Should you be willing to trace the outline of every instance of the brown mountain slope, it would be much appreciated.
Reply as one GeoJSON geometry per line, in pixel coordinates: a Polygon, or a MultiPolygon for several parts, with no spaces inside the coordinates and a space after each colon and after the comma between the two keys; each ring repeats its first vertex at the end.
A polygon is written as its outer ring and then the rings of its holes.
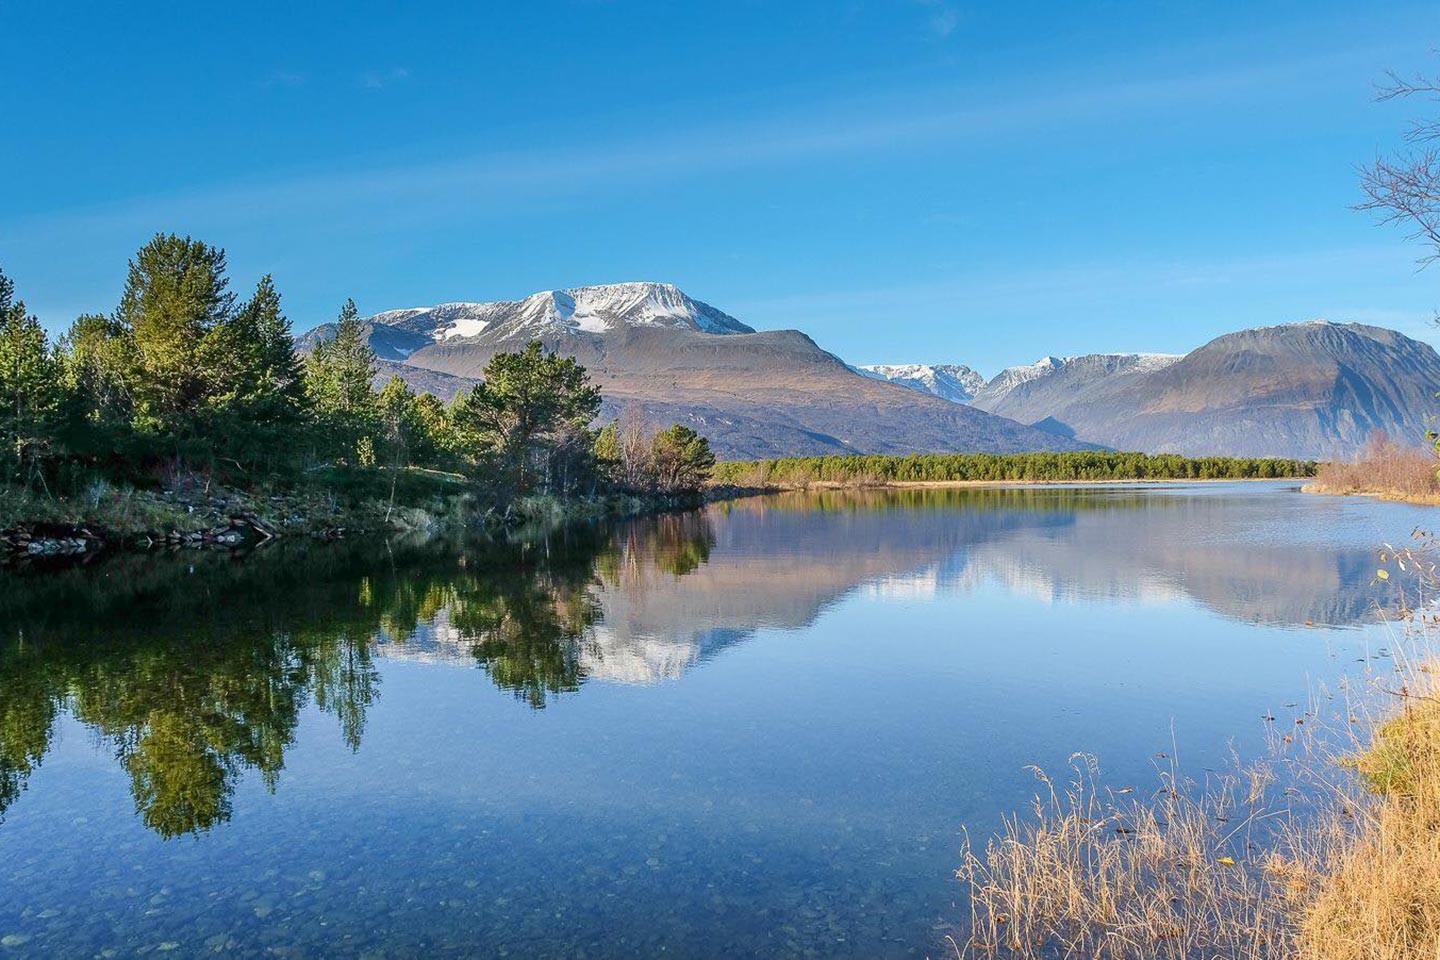
{"type": "MultiPolygon", "coordinates": [[[[633,325],[599,333],[549,329],[539,335],[547,347],[580,360],[606,395],[609,416],[632,405],[654,423],[686,422],[704,434],[724,459],[843,453],[885,453],[985,451],[1008,452],[1081,448],[1076,442],[967,407],[859,375],[797,331],[715,334],[685,329],[633,325]]],[[[514,338],[482,335],[444,340],[419,349],[407,358],[406,365],[463,377],[478,377],[491,355],[521,346],[514,338]]]]}
{"type": "Polygon", "coordinates": [[[1437,408],[1435,394],[1440,388],[1440,356],[1428,345],[1384,328],[1321,321],[1247,330],[1219,337],[1178,360],[1154,369],[1122,372],[1098,370],[1091,378],[1077,376],[1086,367],[1072,363],[1070,375],[1047,375],[1029,379],[1007,391],[984,390],[974,403],[994,413],[1026,422],[1048,421],[1052,429],[1118,449],[1190,454],[1262,455],[1320,458],[1347,456],[1358,450],[1376,429],[1402,442],[1420,442],[1437,408]]]}

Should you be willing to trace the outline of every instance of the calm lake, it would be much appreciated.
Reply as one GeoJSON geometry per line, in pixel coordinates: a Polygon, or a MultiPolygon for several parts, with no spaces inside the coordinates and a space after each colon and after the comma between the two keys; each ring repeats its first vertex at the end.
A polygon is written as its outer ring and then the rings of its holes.
{"type": "Polygon", "coordinates": [[[981,841],[1034,791],[1033,763],[1061,774],[1074,751],[1097,754],[1110,782],[1151,784],[1156,753],[1174,753],[1194,773],[1262,747],[1266,713],[1291,723],[1312,687],[1384,654],[1391,633],[1376,611],[1392,599],[1373,583],[1376,549],[1440,518],[1425,508],[1299,494],[1294,483],[822,493],[776,496],[513,544],[475,542],[286,544],[237,560],[223,554],[112,558],[85,568],[0,574],[0,957],[938,957],[967,911],[954,875],[964,827],[981,841]]]}

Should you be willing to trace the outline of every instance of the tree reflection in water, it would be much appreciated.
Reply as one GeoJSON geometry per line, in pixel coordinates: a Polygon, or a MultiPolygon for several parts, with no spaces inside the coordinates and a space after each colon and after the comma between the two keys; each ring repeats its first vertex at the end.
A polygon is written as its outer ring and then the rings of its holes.
{"type": "Polygon", "coordinates": [[[589,526],[518,543],[472,540],[418,543],[289,544],[237,561],[224,554],[116,557],[92,567],[0,574],[0,817],[17,800],[48,750],[61,714],[67,710],[106,742],[129,777],[136,811],[148,827],[166,838],[205,832],[229,819],[235,786],[245,771],[256,771],[269,790],[275,790],[302,713],[309,704],[335,719],[349,748],[359,750],[368,712],[381,695],[376,650],[406,640],[444,616],[496,686],[537,708],[583,684],[582,650],[599,615],[598,572],[648,562],[680,576],[707,557],[713,536],[705,519],[692,514],[630,524],[623,534],[589,526]]]}

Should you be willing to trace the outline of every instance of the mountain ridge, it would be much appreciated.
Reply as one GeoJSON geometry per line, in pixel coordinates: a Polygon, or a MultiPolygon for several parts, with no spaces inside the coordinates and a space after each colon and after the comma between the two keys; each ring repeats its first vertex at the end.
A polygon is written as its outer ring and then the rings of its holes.
{"type": "MultiPolygon", "coordinates": [[[[734,459],[846,453],[1015,452],[1108,447],[1154,453],[1322,458],[1350,455],[1377,429],[1400,439],[1422,435],[1440,384],[1440,356],[1429,346],[1384,328],[1319,320],[1257,327],[1222,335],[1185,354],[1103,353],[1045,357],[1035,363],[1005,368],[989,380],[962,363],[849,365],[798,330],[759,331],[668,283],[636,282],[544,290],[516,300],[455,302],[385,311],[366,320],[366,336],[389,374],[444,397],[475,383],[492,355],[516,350],[532,338],[583,363],[606,397],[606,419],[632,407],[657,424],[683,422],[710,436],[720,456],[734,459]]],[[[298,339],[303,350],[334,333],[323,324],[298,339]]]]}
{"type": "Polygon", "coordinates": [[[973,401],[977,407],[1031,424],[1046,422],[1049,427],[1113,448],[1193,455],[1279,456],[1324,459],[1355,454],[1376,430],[1403,442],[1420,442],[1434,409],[1434,395],[1440,388],[1440,354],[1427,344],[1394,331],[1364,324],[1314,320],[1246,329],[1224,334],[1175,359],[1108,370],[1103,363],[1069,364],[995,389],[998,376],[973,401]]]}
{"type": "Polygon", "coordinates": [[[1097,353],[1063,356],[1048,355],[1031,364],[1007,367],[988,382],[982,393],[994,397],[1007,393],[1022,384],[1068,370],[1085,369],[1110,374],[1140,372],[1165,366],[1180,359],[1184,354],[1152,353],[1135,352],[1131,353],[1097,353]]]}
{"type": "MultiPolygon", "coordinates": [[[[599,285],[542,291],[518,300],[452,303],[382,312],[366,319],[365,333],[390,375],[401,375],[421,389],[461,390],[481,376],[492,355],[517,350],[532,339],[583,364],[605,397],[602,419],[633,408],[655,425],[682,422],[706,435],[719,456],[734,459],[846,453],[1009,452],[1086,449],[1093,446],[859,373],[799,330],[759,331],[672,285],[649,282],[599,285]]],[[[298,339],[305,350],[334,334],[335,324],[324,324],[298,339]]]]}

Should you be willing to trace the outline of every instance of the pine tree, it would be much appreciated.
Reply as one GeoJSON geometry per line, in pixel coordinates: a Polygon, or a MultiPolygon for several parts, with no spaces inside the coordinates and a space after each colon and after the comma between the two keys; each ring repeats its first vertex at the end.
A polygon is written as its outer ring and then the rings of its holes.
{"type": "Polygon", "coordinates": [[[13,281],[0,272],[0,466],[10,479],[27,479],[39,469],[41,458],[53,443],[57,413],[61,402],[59,370],[45,333],[37,318],[28,314],[23,302],[15,300],[13,281]]]}
{"type": "Polygon", "coordinates": [[[273,465],[293,451],[294,434],[300,428],[307,401],[303,369],[295,352],[290,324],[269,274],[258,282],[254,296],[207,337],[201,364],[211,379],[206,404],[213,444],[233,457],[251,464],[263,461],[273,465]]]}
{"type": "Polygon", "coordinates": [[[212,375],[219,374],[212,388],[216,395],[232,394],[236,401],[247,407],[261,409],[292,406],[300,402],[304,395],[303,368],[294,348],[290,321],[285,315],[271,276],[266,275],[258,283],[254,295],[237,310],[232,318],[217,327],[209,340],[213,355],[205,366],[212,375]]]}
{"type": "Polygon", "coordinates": [[[128,276],[116,318],[135,344],[139,369],[131,389],[137,401],[137,413],[143,425],[183,431],[216,378],[212,370],[207,370],[205,345],[209,336],[231,318],[235,297],[228,290],[225,251],[187,237],[158,234],[131,259],[128,276]]]}
{"type": "Polygon", "coordinates": [[[653,468],[660,490],[671,493],[697,494],[710,480],[716,461],[707,439],[698,435],[696,431],[679,423],[655,435],[652,445],[653,468]]]}
{"type": "Polygon", "coordinates": [[[378,399],[371,386],[376,373],[375,356],[365,336],[365,327],[353,300],[347,300],[336,322],[334,336],[316,345],[307,365],[305,377],[307,393],[326,444],[336,456],[352,462],[363,462],[373,458],[374,441],[380,419],[378,399]]]}
{"type": "Polygon", "coordinates": [[[458,428],[470,437],[476,454],[495,467],[502,486],[515,493],[527,493],[538,488],[567,492],[586,479],[581,476],[593,463],[593,436],[588,427],[600,411],[600,394],[579,362],[545,351],[539,340],[532,340],[522,353],[497,353],[485,367],[483,383],[457,401],[454,414],[458,428]]]}
{"type": "Polygon", "coordinates": [[[132,387],[138,365],[133,341],[117,320],[103,315],[87,314],[79,317],[60,341],[58,349],[65,403],[62,418],[67,445],[82,453],[117,452],[129,430],[134,410],[132,387]]]}

